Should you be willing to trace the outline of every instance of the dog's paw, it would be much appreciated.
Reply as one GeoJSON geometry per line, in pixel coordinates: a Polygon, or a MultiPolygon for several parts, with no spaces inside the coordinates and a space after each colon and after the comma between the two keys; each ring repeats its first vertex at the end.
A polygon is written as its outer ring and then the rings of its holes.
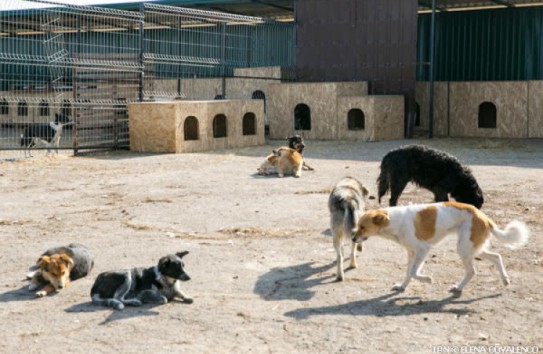
{"type": "Polygon", "coordinates": [[[502,279],[504,286],[507,286],[511,284],[511,282],[509,278],[507,277],[506,277],[502,279]]]}
{"type": "Polygon", "coordinates": [[[188,304],[192,304],[194,301],[193,299],[189,297],[186,297],[182,299],[183,301],[184,302],[188,304]]]}
{"type": "Polygon", "coordinates": [[[404,288],[401,284],[397,284],[392,287],[392,291],[402,292],[405,291],[405,286],[404,288]]]}
{"type": "Polygon", "coordinates": [[[47,295],[47,292],[43,290],[36,292],[35,294],[37,298],[39,298],[43,297],[47,295]]]}
{"type": "Polygon", "coordinates": [[[453,286],[449,289],[449,293],[450,292],[454,294],[458,294],[457,295],[461,294],[462,290],[463,289],[459,288],[456,284],[455,286],[453,286]]]}
{"type": "Polygon", "coordinates": [[[430,283],[430,285],[433,281],[433,278],[430,276],[419,276],[418,280],[424,283],[430,283]]]}
{"type": "Polygon", "coordinates": [[[124,308],[125,307],[123,303],[119,302],[112,304],[112,307],[117,310],[123,310],[124,308]]]}

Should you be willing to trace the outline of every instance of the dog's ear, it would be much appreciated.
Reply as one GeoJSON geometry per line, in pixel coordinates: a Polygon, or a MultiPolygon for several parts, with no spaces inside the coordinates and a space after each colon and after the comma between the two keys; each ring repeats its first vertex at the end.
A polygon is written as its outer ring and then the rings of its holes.
{"type": "Polygon", "coordinates": [[[63,254],[60,254],[60,259],[62,260],[66,263],[71,267],[75,266],[74,265],[74,262],[72,258],[65,253],[61,253],[63,254]]]}
{"type": "Polygon", "coordinates": [[[164,269],[168,267],[170,264],[170,257],[166,256],[161,258],[160,259],[158,263],[158,266],[157,266],[159,273],[162,273],[164,269]]]}
{"type": "Polygon", "coordinates": [[[168,265],[170,261],[169,257],[166,256],[161,258],[160,259],[158,264],[159,268],[160,268],[168,265]]]}
{"type": "Polygon", "coordinates": [[[45,267],[50,261],[50,257],[45,255],[39,258],[37,262],[38,267],[41,269],[45,268],[45,267]]]}
{"type": "Polygon", "coordinates": [[[384,212],[378,212],[374,217],[373,215],[372,221],[375,225],[382,226],[388,224],[389,220],[388,214],[387,213],[383,211],[384,212]]]}
{"type": "Polygon", "coordinates": [[[189,251],[184,251],[180,252],[176,253],[176,254],[179,258],[183,258],[185,255],[189,254],[189,251]]]}

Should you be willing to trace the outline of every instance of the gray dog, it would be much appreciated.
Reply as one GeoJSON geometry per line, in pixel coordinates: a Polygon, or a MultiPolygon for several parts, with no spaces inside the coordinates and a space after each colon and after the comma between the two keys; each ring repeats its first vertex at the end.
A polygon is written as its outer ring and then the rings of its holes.
{"type": "MultiPolygon", "coordinates": [[[[333,244],[337,254],[337,281],[343,281],[344,277],[343,262],[344,258],[343,253],[343,241],[346,236],[350,241],[354,235],[353,233],[359,218],[365,209],[365,203],[368,192],[367,188],[360,182],[354,178],[350,177],[345,177],[336,184],[330,195],[328,205],[330,211],[331,223],[331,229],[333,236],[333,244]]],[[[350,268],[357,268],[356,255],[357,249],[362,252],[362,246],[352,242],[350,262],[350,268]]]]}

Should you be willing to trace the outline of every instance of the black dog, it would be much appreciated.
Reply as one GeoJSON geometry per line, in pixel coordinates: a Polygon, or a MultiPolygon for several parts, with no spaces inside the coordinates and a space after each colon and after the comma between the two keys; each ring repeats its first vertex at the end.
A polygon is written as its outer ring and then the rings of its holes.
{"type": "Polygon", "coordinates": [[[389,205],[396,206],[398,199],[408,182],[412,182],[433,192],[436,202],[447,201],[449,193],[457,202],[468,203],[480,209],[483,204],[484,200],[482,191],[470,170],[462,165],[456,158],[444,152],[421,145],[409,145],[393,150],[386,154],[382,160],[380,174],[377,180],[378,184],[378,192],[379,204],[382,196],[390,189],[391,194],[389,205]]]}
{"type": "MultiPolygon", "coordinates": [[[[41,123],[31,124],[25,128],[21,136],[20,146],[25,147],[25,155],[28,153],[31,157],[29,149],[37,145],[39,140],[43,140],[47,143],[51,143],[56,134],[58,129],[66,125],[71,124],[70,118],[66,115],[55,113],[55,120],[49,123],[41,123]]],[[[58,149],[58,141],[61,139],[57,139],[57,142],[54,143],[58,149]]]]}
{"type": "Polygon", "coordinates": [[[188,303],[193,303],[192,299],[181,291],[180,286],[180,281],[187,281],[191,279],[184,270],[184,265],[181,258],[188,254],[188,250],[163,257],[159,260],[158,265],[150,268],[136,268],[124,270],[106,272],[99,274],[92,288],[90,293],[93,303],[111,307],[121,311],[125,305],[140,306],[144,303],[164,304],[172,300],[177,297],[188,303]]]}
{"type": "MultiPolygon", "coordinates": [[[[292,136],[287,138],[288,143],[288,147],[293,149],[297,151],[303,156],[303,151],[305,147],[303,136],[299,135],[294,135],[292,136]]],[[[306,164],[304,159],[303,165],[302,167],[307,170],[313,170],[315,169],[306,164]]]]}

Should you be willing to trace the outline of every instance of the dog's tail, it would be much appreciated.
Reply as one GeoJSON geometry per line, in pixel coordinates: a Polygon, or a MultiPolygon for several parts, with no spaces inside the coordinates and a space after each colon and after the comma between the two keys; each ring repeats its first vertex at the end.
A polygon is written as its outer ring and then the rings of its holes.
{"type": "Polygon", "coordinates": [[[500,241],[505,243],[509,248],[514,249],[522,246],[526,244],[530,236],[529,230],[525,224],[519,221],[513,221],[506,225],[504,230],[499,229],[495,224],[490,230],[500,241]]]}
{"type": "Polygon", "coordinates": [[[344,216],[345,230],[353,230],[355,227],[355,223],[356,223],[354,214],[355,210],[355,207],[348,201],[344,201],[343,204],[344,212],[344,216]]]}
{"type": "Polygon", "coordinates": [[[387,174],[381,166],[381,171],[379,176],[377,180],[378,186],[378,200],[379,204],[381,203],[381,199],[388,191],[390,187],[390,184],[388,172],[387,174]]]}
{"type": "MultiPolygon", "coordinates": [[[[355,220],[355,208],[356,208],[352,203],[352,202],[347,201],[343,201],[344,217],[344,223],[345,223],[344,227],[346,231],[351,229],[353,234],[356,226],[357,220],[355,220]]],[[[358,251],[362,251],[362,245],[358,243],[357,247],[358,251]]]]}

